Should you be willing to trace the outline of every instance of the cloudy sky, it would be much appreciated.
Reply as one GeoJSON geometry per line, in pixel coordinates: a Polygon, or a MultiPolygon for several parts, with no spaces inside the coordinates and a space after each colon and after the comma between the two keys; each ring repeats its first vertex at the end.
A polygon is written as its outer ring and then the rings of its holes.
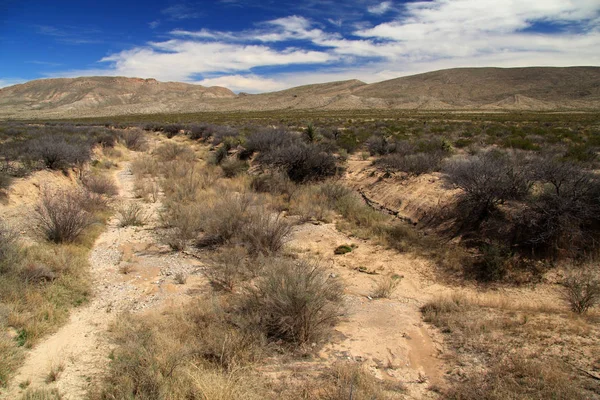
{"type": "Polygon", "coordinates": [[[411,74],[453,67],[497,67],[600,65],[600,0],[443,0],[411,1],[349,0],[344,1],[318,0],[289,1],[285,0],[148,1],[108,0],[95,2],[54,0],[0,0],[0,87],[37,78],[112,75],[225,86],[235,91],[257,92],[277,90],[304,84],[349,79],[359,79],[369,83],[411,74]]]}

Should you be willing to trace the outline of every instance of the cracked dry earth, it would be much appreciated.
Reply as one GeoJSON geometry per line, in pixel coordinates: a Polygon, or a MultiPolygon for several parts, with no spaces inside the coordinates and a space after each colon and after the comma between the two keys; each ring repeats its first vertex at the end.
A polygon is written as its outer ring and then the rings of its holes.
{"type": "MultiPolygon", "coordinates": [[[[158,241],[153,232],[156,221],[158,204],[147,205],[149,222],[143,227],[120,227],[117,218],[113,217],[108,223],[106,229],[97,240],[89,256],[93,292],[89,303],[72,311],[69,321],[55,333],[45,339],[28,352],[24,363],[13,378],[8,390],[0,395],[1,399],[16,399],[25,391],[19,387],[20,383],[29,381],[28,389],[57,387],[63,399],[84,399],[88,389],[102,374],[108,364],[111,345],[106,334],[110,325],[121,312],[137,312],[184,300],[203,281],[198,272],[200,266],[197,260],[182,254],[172,253],[167,246],[157,245],[158,241]],[[45,379],[53,368],[63,369],[55,383],[46,384],[45,379]],[[188,277],[185,285],[177,285],[174,278],[178,272],[188,277]]],[[[122,203],[138,201],[133,194],[133,176],[129,169],[129,164],[125,163],[123,168],[115,174],[121,192],[118,201],[122,203]]]]}

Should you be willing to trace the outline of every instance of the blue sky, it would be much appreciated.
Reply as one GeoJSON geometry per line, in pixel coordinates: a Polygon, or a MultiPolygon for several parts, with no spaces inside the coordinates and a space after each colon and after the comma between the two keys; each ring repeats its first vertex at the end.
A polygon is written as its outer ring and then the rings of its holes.
{"type": "Polygon", "coordinates": [[[328,0],[278,1],[227,0],[213,1],[126,1],[0,0],[0,87],[33,79],[93,75],[114,75],[225,86],[235,91],[259,92],[277,90],[304,84],[350,79],[372,82],[445,68],[495,66],[503,67],[540,66],[600,65],[600,0],[440,0],[412,1],[350,0],[341,2],[328,0]]]}

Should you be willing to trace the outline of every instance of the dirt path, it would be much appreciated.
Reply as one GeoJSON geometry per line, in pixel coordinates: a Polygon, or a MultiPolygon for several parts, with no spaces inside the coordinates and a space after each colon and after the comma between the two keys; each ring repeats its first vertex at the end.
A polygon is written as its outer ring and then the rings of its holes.
{"type": "Polygon", "coordinates": [[[407,387],[410,398],[435,398],[436,394],[426,389],[431,384],[442,385],[445,367],[440,357],[441,340],[423,324],[419,307],[445,288],[433,282],[427,261],[409,255],[388,250],[371,242],[349,237],[337,230],[333,224],[314,225],[306,224],[296,228],[290,245],[306,255],[319,257],[329,263],[335,273],[340,275],[346,285],[347,316],[336,328],[337,334],[321,353],[321,357],[331,360],[342,359],[362,362],[378,378],[403,382],[407,387]],[[402,277],[399,286],[390,299],[371,299],[371,294],[376,281],[387,274],[397,274],[402,277]],[[353,251],[344,255],[334,255],[334,250],[338,245],[357,245],[353,251]],[[368,271],[376,274],[370,274],[360,271],[368,271]]]}
{"type": "MultiPolygon", "coordinates": [[[[87,391],[101,376],[108,364],[111,345],[107,338],[106,331],[119,313],[124,311],[137,312],[186,297],[186,293],[201,283],[201,278],[195,275],[199,266],[196,261],[180,254],[174,254],[165,246],[157,245],[154,229],[158,204],[144,204],[149,218],[145,227],[120,227],[118,219],[114,217],[109,221],[106,230],[97,240],[89,256],[91,271],[93,294],[89,304],[73,311],[68,322],[54,334],[48,337],[27,353],[25,362],[17,372],[7,392],[0,395],[1,399],[16,399],[25,391],[19,385],[29,381],[27,388],[57,388],[63,399],[83,399],[87,391]],[[179,285],[174,282],[174,277],[177,272],[189,277],[185,285],[179,285]],[[48,377],[52,370],[59,371],[58,378],[50,383],[48,377]]],[[[138,201],[133,195],[133,178],[128,162],[115,174],[121,191],[119,203],[138,201]]]]}

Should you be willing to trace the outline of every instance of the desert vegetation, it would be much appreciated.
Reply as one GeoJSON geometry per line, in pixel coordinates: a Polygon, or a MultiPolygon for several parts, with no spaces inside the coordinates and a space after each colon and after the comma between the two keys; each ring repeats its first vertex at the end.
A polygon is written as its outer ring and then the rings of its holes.
{"type": "MultiPolygon", "coordinates": [[[[61,275],[76,274],[70,268],[39,270],[41,264],[28,261],[36,251],[72,251],[84,257],[99,223],[114,211],[114,224],[126,232],[149,231],[164,253],[196,259],[200,267],[192,273],[179,272],[168,279],[185,288],[200,281],[181,306],[118,316],[110,329],[114,345],[106,374],[90,388],[90,398],[259,398],[389,399],[422,396],[449,398],[598,398],[597,322],[600,299],[598,264],[600,193],[597,156],[600,145],[597,121],[588,115],[430,114],[393,115],[384,113],[269,114],[158,116],[152,121],[133,116],[113,121],[79,121],[75,124],[6,124],[2,129],[0,191],[10,197],[11,184],[44,169],[71,172],[75,181],[65,188],[40,188],[35,212],[41,249],[26,243],[5,224],[0,231],[4,243],[0,255],[3,274],[24,286],[35,280],[35,290],[60,284],[61,275]],[[347,355],[325,360],[319,356],[338,345],[337,329],[345,330],[354,318],[346,307],[356,307],[358,297],[375,307],[405,307],[438,338],[444,371],[431,383],[421,370],[414,380],[403,379],[392,357],[373,370],[347,355]],[[110,200],[120,192],[107,173],[127,154],[134,196],[118,206],[110,200]],[[342,238],[325,250],[315,244],[321,228],[342,238]],[[419,279],[426,279],[448,296],[433,295],[419,279]],[[401,258],[409,267],[399,270],[393,260],[401,258]],[[316,240],[304,249],[298,237],[316,240]],[[391,264],[389,268],[379,267],[379,255],[391,264]],[[50,147],[46,135],[58,135],[50,147]],[[426,278],[413,278],[413,269],[426,278]]],[[[9,338],[5,347],[11,364],[0,373],[5,383],[23,355],[9,338]]],[[[81,286],[68,288],[69,297],[87,298],[84,267],[81,286]]],[[[26,338],[28,346],[59,325],[59,321],[26,338]]],[[[21,328],[11,317],[5,325],[19,333],[21,328]]],[[[325,234],[317,239],[332,244],[325,234]]]]}

